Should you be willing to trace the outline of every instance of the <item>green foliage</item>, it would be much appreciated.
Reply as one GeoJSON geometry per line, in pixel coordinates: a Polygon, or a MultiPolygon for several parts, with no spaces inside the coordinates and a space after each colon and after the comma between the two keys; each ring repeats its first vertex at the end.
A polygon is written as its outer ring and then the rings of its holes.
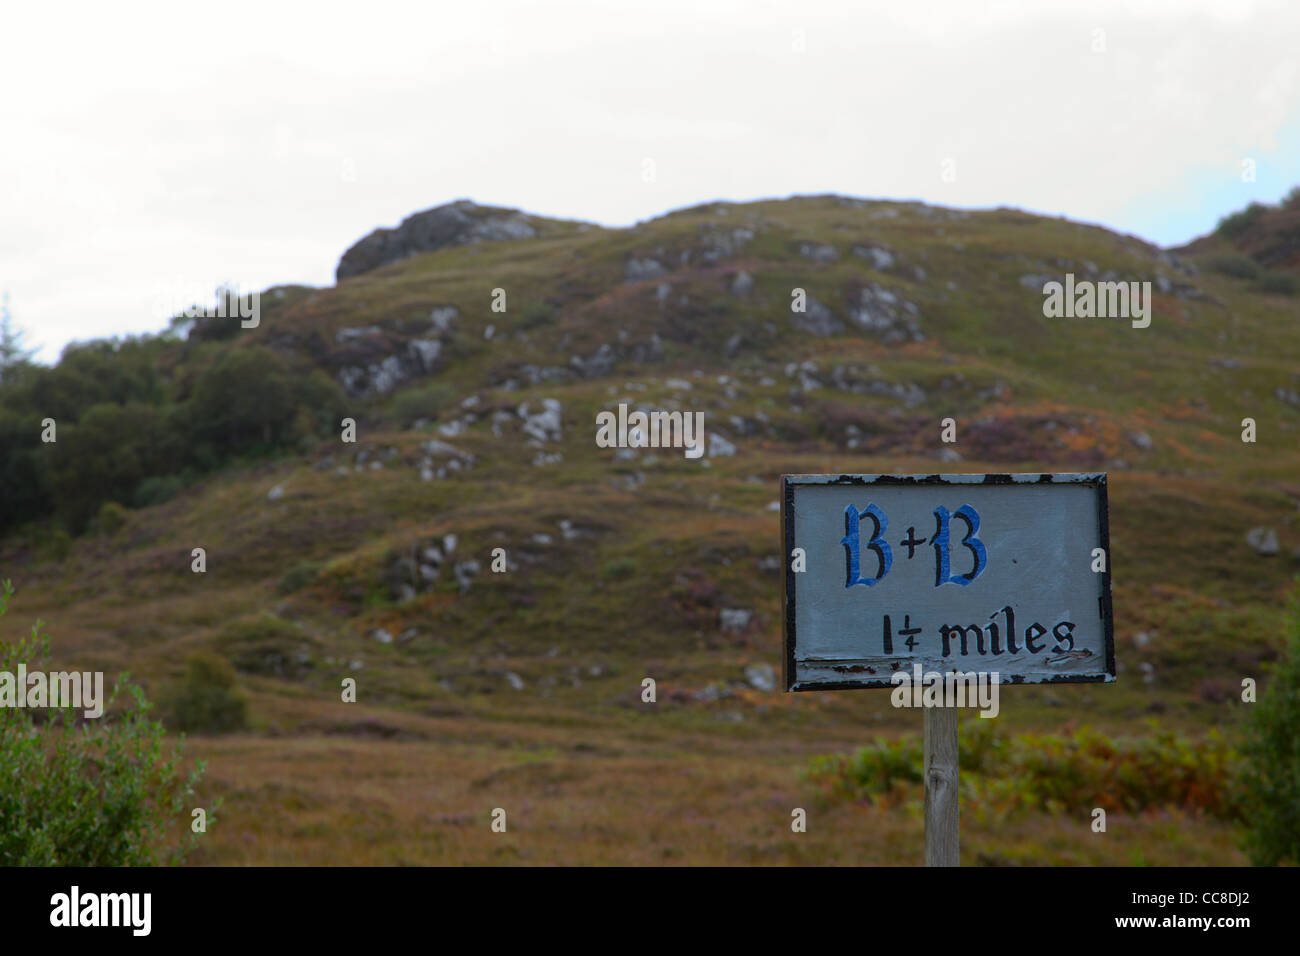
{"type": "Polygon", "coordinates": [[[1300,700],[1300,595],[1299,591],[1291,604],[1283,655],[1278,661],[1268,682],[1258,693],[1258,700],[1251,708],[1243,751],[1245,767],[1241,782],[1246,824],[1245,850],[1256,865],[1272,865],[1284,862],[1300,864],[1300,700]]]}
{"type": "Polygon", "coordinates": [[[283,574],[277,586],[278,592],[283,595],[292,594],[314,583],[319,577],[322,566],[316,562],[299,562],[283,574]]]}
{"type": "Polygon", "coordinates": [[[26,348],[24,344],[24,332],[13,323],[8,304],[8,292],[0,300],[0,381],[4,380],[13,371],[17,371],[28,363],[35,350],[26,348]]]}
{"type": "Polygon", "coordinates": [[[170,500],[178,494],[186,485],[185,476],[173,474],[162,476],[154,476],[144,479],[136,489],[132,497],[132,506],[139,509],[160,505],[170,500]]]}
{"type": "Polygon", "coordinates": [[[556,307],[549,302],[541,301],[531,302],[523,311],[522,318],[522,327],[526,330],[533,330],[553,323],[558,313],[556,307]]]}
{"type": "Polygon", "coordinates": [[[165,705],[166,721],[174,728],[183,732],[217,734],[241,730],[247,726],[247,701],[235,688],[236,673],[227,661],[208,653],[196,653],[187,658],[183,683],[167,699],[165,705]]]}
{"type": "MultiPolygon", "coordinates": [[[[145,866],[179,862],[193,846],[196,836],[184,825],[204,766],[201,761],[186,775],[178,767],[182,748],[165,751],[163,725],[147,717],[150,707],[140,688],[121,675],[104,705],[104,717],[79,723],[80,713],[70,707],[42,710],[0,707],[0,866],[145,866]]],[[[0,671],[15,672],[20,661],[34,669],[47,670],[49,643],[37,624],[29,636],[12,645],[0,639],[0,671]]],[[[4,615],[12,588],[8,580],[0,584],[0,618],[4,615]]]]}
{"type": "Polygon", "coordinates": [[[56,510],[74,532],[80,532],[104,501],[129,502],[141,481],[167,468],[173,443],[166,432],[155,407],[137,403],[122,405],[106,403],[92,407],[82,415],[80,421],[59,426],[58,441],[43,447],[50,488],[56,503],[56,510]],[[94,481],[86,480],[88,475],[94,475],[94,481]]]}
{"type": "Polygon", "coordinates": [[[99,532],[108,535],[113,535],[125,525],[128,514],[126,509],[115,502],[103,502],[95,519],[95,523],[99,532]]]}
{"type": "Polygon", "coordinates": [[[288,570],[281,578],[277,587],[278,592],[283,595],[292,594],[313,583],[319,576],[321,569],[321,564],[314,562],[301,562],[288,570]]]}
{"type": "Polygon", "coordinates": [[[72,547],[72,538],[63,528],[55,528],[47,536],[42,539],[42,550],[50,560],[63,561],[70,554],[72,547]]]}
{"type": "Polygon", "coordinates": [[[1300,284],[1295,277],[1287,273],[1277,272],[1268,272],[1259,278],[1256,284],[1256,288],[1263,292],[1291,296],[1300,292],[1300,284]]]}
{"type": "Polygon", "coordinates": [[[893,741],[878,737],[869,744],[850,755],[832,755],[813,757],[808,773],[810,778],[826,784],[837,797],[853,799],[872,794],[885,794],[907,784],[921,783],[923,769],[921,739],[914,736],[905,736],[893,741]]]}
{"type": "Polygon", "coordinates": [[[1237,254],[1220,254],[1209,259],[1206,264],[1210,270],[1221,274],[1240,279],[1254,279],[1258,277],[1261,271],[1259,265],[1249,257],[1237,254]]]}
{"type": "Polygon", "coordinates": [[[235,621],[226,625],[219,634],[217,645],[218,652],[243,673],[294,679],[301,677],[314,666],[311,655],[313,642],[309,636],[291,624],[268,614],[258,617],[235,621]]]}
{"type": "Polygon", "coordinates": [[[394,412],[399,421],[406,426],[420,419],[435,420],[441,412],[454,397],[454,391],[446,384],[430,384],[403,390],[394,401],[394,412]]]}
{"type": "MultiPolygon", "coordinates": [[[[1220,818],[1235,819],[1240,811],[1232,783],[1238,755],[1213,732],[1205,742],[1193,743],[1171,731],[1152,727],[1149,735],[1133,739],[1112,739],[1085,727],[1066,734],[1023,734],[1008,738],[983,718],[964,724],[959,739],[960,782],[963,798],[974,810],[1007,813],[1032,810],[1085,813],[1096,807],[1129,813],[1170,806],[1203,811],[1220,818]]],[[[878,738],[853,754],[813,758],[808,777],[825,785],[834,798],[892,803],[919,796],[922,786],[922,740],[915,735],[891,741],[878,738]]]]}
{"type": "Polygon", "coordinates": [[[226,349],[197,376],[182,419],[198,443],[205,446],[203,454],[221,462],[236,454],[265,454],[295,442],[312,432],[323,434],[336,425],[344,406],[338,388],[319,370],[305,376],[292,370],[274,351],[259,347],[226,349]]]}
{"type": "Polygon", "coordinates": [[[54,514],[74,534],[85,529],[106,501],[143,508],[170,499],[199,473],[221,468],[239,456],[270,454],[292,448],[306,448],[335,428],[345,406],[341,391],[320,368],[304,374],[267,348],[177,342],[164,336],[99,341],[69,346],[55,367],[23,365],[0,383],[0,534],[21,523],[54,514]],[[57,422],[57,442],[41,442],[42,421],[49,418],[57,422]],[[175,362],[176,353],[183,352],[187,361],[175,362]]]}
{"type": "Polygon", "coordinates": [[[70,345],[65,349],[58,364],[42,371],[31,381],[28,405],[43,417],[53,417],[62,429],[65,423],[77,421],[88,410],[104,404],[124,405],[131,403],[154,405],[163,399],[162,383],[157,368],[162,345],[157,339],[129,338],[124,340],[100,340],[70,345]]]}
{"type": "Polygon", "coordinates": [[[613,580],[625,580],[634,576],[638,568],[638,564],[635,558],[629,557],[622,557],[606,562],[602,567],[601,572],[603,577],[613,580]]]}
{"type": "Polygon", "coordinates": [[[243,316],[251,315],[252,303],[250,298],[239,294],[238,289],[222,285],[215,292],[221,308],[211,307],[186,310],[190,314],[198,312],[192,319],[184,316],[173,318],[173,322],[179,325],[188,325],[190,338],[196,341],[219,341],[233,339],[241,330],[243,316]]]}
{"type": "Polygon", "coordinates": [[[1267,212],[1267,206],[1253,201],[1247,208],[1222,218],[1217,225],[1216,232],[1228,238],[1236,238],[1250,229],[1267,212]]]}
{"type": "Polygon", "coordinates": [[[43,471],[42,445],[40,441],[41,416],[15,408],[19,388],[11,383],[0,385],[0,447],[4,453],[0,455],[0,531],[34,516],[49,513],[53,506],[46,477],[43,471]]]}
{"type": "Polygon", "coordinates": [[[198,377],[190,403],[192,423],[196,437],[209,442],[218,452],[227,454],[261,447],[268,448],[285,439],[293,419],[292,390],[284,363],[275,353],[263,348],[235,348],[225,352],[198,377]]]}

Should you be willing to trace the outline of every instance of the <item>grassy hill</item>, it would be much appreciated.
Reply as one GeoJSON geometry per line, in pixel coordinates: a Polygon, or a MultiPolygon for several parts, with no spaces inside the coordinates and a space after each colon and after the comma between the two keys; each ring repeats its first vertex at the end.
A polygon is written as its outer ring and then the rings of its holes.
{"type": "MultiPolygon", "coordinates": [[[[1261,223],[1172,252],[1097,227],[1005,209],[971,212],[907,203],[822,196],[688,208],[621,230],[462,205],[478,232],[374,241],[334,288],[281,287],[264,292],[256,329],[216,317],[149,345],[161,392],[186,401],[234,355],[270,352],[297,382],[316,372],[323,420],[293,430],[293,443],[193,471],[158,504],[98,514],[79,535],[61,533],[58,513],[14,526],[0,541],[0,576],[15,579],[11,619],[49,621],[57,663],[133,673],[155,698],[178,686],[188,654],[208,650],[234,663],[253,718],[248,733],[194,738],[189,749],[211,761],[203,793],[224,799],[224,814],[195,860],[208,863],[611,862],[615,863],[920,862],[922,824],[914,806],[873,807],[833,800],[803,773],[812,757],[921,728],[919,715],[893,710],[878,691],[783,695],[767,680],[779,667],[777,478],[786,472],[1109,471],[1118,682],[1109,686],[1017,687],[1005,691],[1001,722],[1016,732],[1086,725],[1130,735],[1148,718],[1195,738],[1240,725],[1239,679],[1264,676],[1278,645],[1284,598],[1300,568],[1300,300],[1222,259],[1262,255],[1261,223]],[[620,404],[704,411],[710,454],[696,462],[668,449],[619,452],[595,447],[595,414],[620,404]],[[1153,321],[1044,318],[1042,283],[1064,276],[1152,282],[1153,321]],[[1256,527],[1275,534],[1278,554],[1264,555],[1247,538],[1256,527]],[[789,832],[793,807],[809,809],[808,833],[789,832]],[[508,810],[509,833],[489,832],[494,807],[508,810]],[[342,678],[357,679],[357,703],[340,702],[342,678]],[[658,702],[641,703],[642,678],[657,680],[658,702]],[[958,442],[939,441],[945,417],[957,420],[958,442]],[[492,573],[493,548],[505,548],[509,571],[492,573]],[[207,573],[191,572],[192,549],[205,548],[207,573]],[[341,440],[340,418],[356,420],[356,443],[341,440]],[[1255,419],[1258,442],[1242,442],[1243,418],[1255,419]],[[808,311],[791,312],[793,289],[805,290],[808,311]]],[[[962,816],[964,863],[1243,863],[1229,827],[1173,810],[1114,818],[1108,836],[1090,832],[1086,815],[962,816]]],[[[1260,268],[1295,269],[1285,255],[1260,268]]]]}

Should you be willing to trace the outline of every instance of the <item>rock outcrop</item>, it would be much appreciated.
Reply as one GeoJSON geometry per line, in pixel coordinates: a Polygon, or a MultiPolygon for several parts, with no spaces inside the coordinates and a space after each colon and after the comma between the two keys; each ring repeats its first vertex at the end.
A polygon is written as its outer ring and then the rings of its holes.
{"type": "Polygon", "coordinates": [[[357,242],[344,253],[336,270],[337,282],[415,255],[450,246],[465,245],[481,242],[529,238],[537,236],[537,228],[518,210],[481,206],[469,200],[462,200],[417,213],[404,220],[397,228],[379,228],[357,242]]]}

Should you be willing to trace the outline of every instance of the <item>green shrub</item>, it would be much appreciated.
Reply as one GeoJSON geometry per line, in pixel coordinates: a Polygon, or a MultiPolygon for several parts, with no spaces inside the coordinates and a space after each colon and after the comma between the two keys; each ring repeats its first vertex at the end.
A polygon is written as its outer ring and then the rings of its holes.
{"type": "Polygon", "coordinates": [[[1242,798],[1247,826],[1245,850],[1256,865],[1271,865],[1283,862],[1300,864],[1300,735],[1296,732],[1300,725],[1300,593],[1292,600],[1283,655],[1276,664],[1270,679],[1258,693],[1258,701],[1250,706],[1246,739],[1242,749],[1246,764],[1241,779],[1242,798]]]}
{"type": "Polygon", "coordinates": [[[434,420],[453,398],[454,394],[451,388],[444,384],[431,384],[408,389],[398,394],[393,403],[394,414],[403,425],[408,425],[419,419],[434,420]]]}
{"type": "Polygon", "coordinates": [[[93,407],[83,413],[79,421],[59,428],[57,442],[46,446],[44,452],[56,509],[74,532],[80,533],[96,514],[104,501],[128,502],[143,479],[166,469],[171,445],[164,424],[155,406],[140,404],[120,405],[105,403],[93,407]]]}
{"type": "Polygon", "coordinates": [[[523,311],[522,318],[522,327],[526,330],[531,330],[553,323],[557,314],[557,308],[546,301],[539,301],[528,304],[523,311]]]}
{"type": "MultiPolygon", "coordinates": [[[[104,716],[79,724],[83,714],[71,708],[0,708],[0,866],[146,866],[179,862],[198,839],[187,827],[195,789],[204,769],[201,761],[186,775],[179,768],[181,746],[165,753],[163,726],[146,715],[150,707],[140,688],[121,675],[104,703],[104,716]]],[[[13,673],[21,661],[33,669],[48,670],[49,641],[36,625],[29,636],[12,645],[0,638],[0,671],[13,673]]],[[[12,587],[8,581],[0,583],[0,618],[4,615],[12,587]]]]}
{"type": "Polygon", "coordinates": [[[1212,271],[1238,279],[1254,279],[1258,277],[1261,271],[1259,266],[1255,261],[1244,255],[1228,254],[1213,256],[1207,263],[1207,267],[1212,271]]]}
{"type": "Polygon", "coordinates": [[[212,654],[199,652],[187,658],[183,683],[166,699],[165,710],[167,722],[177,731],[218,734],[243,729],[247,723],[247,702],[235,688],[236,674],[228,662],[212,654]]]}
{"type": "MultiPolygon", "coordinates": [[[[921,738],[910,734],[893,741],[883,738],[875,738],[871,743],[852,754],[813,757],[808,775],[813,779],[827,783],[835,795],[852,799],[863,797],[870,794],[886,794],[904,784],[917,784],[922,782],[923,758],[921,738]]],[[[959,752],[959,765],[963,762],[959,752]]]]}
{"type": "Polygon", "coordinates": [[[613,580],[625,580],[632,577],[638,572],[638,562],[633,557],[622,557],[606,562],[601,569],[603,577],[613,580]]]}
{"type": "Polygon", "coordinates": [[[72,538],[67,531],[61,528],[55,528],[48,537],[43,539],[43,550],[50,560],[57,561],[62,561],[66,559],[72,550],[72,538]]]}
{"type": "Polygon", "coordinates": [[[70,344],[54,367],[21,365],[0,384],[0,533],[54,514],[69,532],[81,534],[106,500],[144,508],[170,499],[196,475],[226,467],[232,460],[276,454],[293,448],[309,451],[324,437],[337,434],[338,423],[347,406],[341,388],[321,369],[304,367],[267,348],[194,339],[181,344],[172,336],[70,344]],[[57,421],[57,443],[40,441],[45,418],[57,421]]]}
{"type": "Polygon", "coordinates": [[[1236,213],[1228,215],[1220,220],[1216,229],[1217,233],[1230,238],[1234,238],[1244,233],[1264,215],[1267,207],[1257,202],[1252,202],[1247,208],[1236,213]]]}
{"type": "Polygon", "coordinates": [[[313,668],[312,651],[315,642],[306,634],[291,624],[270,615],[231,622],[222,629],[217,640],[217,652],[241,672],[263,676],[297,679],[313,668]]]}
{"type": "Polygon", "coordinates": [[[1256,283],[1256,288],[1263,292],[1291,296],[1300,291],[1300,283],[1291,274],[1276,272],[1270,272],[1261,276],[1256,283]]]}
{"type": "Polygon", "coordinates": [[[271,350],[259,347],[227,349],[197,376],[189,403],[196,438],[209,442],[218,453],[225,455],[271,449],[285,439],[296,415],[291,374],[284,360],[271,350]]]}
{"type": "Polygon", "coordinates": [[[0,457],[0,533],[8,528],[52,512],[53,505],[44,468],[43,446],[40,440],[42,413],[20,408],[21,392],[15,370],[11,367],[4,382],[0,382],[0,449],[4,450],[0,457]]]}
{"type": "Polygon", "coordinates": [[[110,536],[117,533],[125,524],[128,516],[127,510],[115,501],[106,501],[100,507],[95,519],[95,523],[99,532],[110,536]]]}
{"type": "Polygon", "coordinates": [[[314,562],[302,562],[289,569],[281,578],[277,587],[278,592],[283,595],[292,594],[313,583],[317,578],[321,569],[321,565],[314,562]]]}
{"type": "Polygon", "coordinates": [[[161,356],[166,345],[157,339],[143,337],[137,338],[97,340],[71,344],[65,348],[58,364],[33,377],[24,403],[31,409],[39,409],[42,417],[47,415],[58,421],[61,441],[64,422],[79,422],[89,409],[102,405],[155,405],[163,398],[163,384],[160,376],[161,356]]]}
{"type": "MultiPolygon", "coordinates": [[[[960,783],[964,800],[977,812],[991,809],[1004,813],[1026,811],[1086,811],[1095,807],[1130,813],[1169,806],[1203,811],[1224,819],[1236,819],[1241,811],[1233,786],[1239,756],[1215,734],[1195,744],[1169,730],[1153,729],[1149,735],[1132,739],[1112,739],[1085,727],[1068,734],[1028,734],[1006,737],[987,720],[965,721],[959,739],[960,783]]],[[[825,785],[833,797],[889,803],[919,797],[922,792],[922,739],[912,734],[893,741],[878,738],[853,754],[816,757],[809,766],[808,777],[825,785]]]]}
{"type": "Polygon", "coordinates": [[[168,475],[145,478],[136,488],[132,497],[132,506],[139,509],[151,507],[162,504],[174,498],[185,486],[185,479],[180,475],[168,475]]]}

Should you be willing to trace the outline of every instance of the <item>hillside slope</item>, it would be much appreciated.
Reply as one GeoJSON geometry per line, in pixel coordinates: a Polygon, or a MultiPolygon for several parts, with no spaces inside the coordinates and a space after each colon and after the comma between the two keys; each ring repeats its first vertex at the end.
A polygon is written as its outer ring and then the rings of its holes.
{"type": "Polygon", "coordinates": [[[1196,240],[1184,248],[1186,252],[1202,255],[1213,252],[1234,251],[1244,255],[1261,268],[1293,273],[1300,271],[1300,188],[1296,188],[1278,205],[1252,203],[1247,208],[1224,219],[1214,233],[1196,240]]]}
{"type": "MultiPolygon", "coordinates": [[[[1002,209],[976,212],[825,196],[742,204],[708,203],[620,230],[491,212],[524,228],[482,229],[481,207],[457,206],[464,223],[428,240],[366,239],[343,258],[336,287],[268,289],[253,330],[210,318],[164,352],[179,381],[203,346],[271,350],[299,374],[318,369],[339,387],[357,442],[334,437],[204,476],[164,503],[127,512],[120,527],[91,529],[57,555],[31,526],[0,541],[0,574],[16,581],[11,618],[49,621],[57,660],[141,675],[154,696],[177,683],[188,652],[210,649],[235,663],[252,701],[253,733],[194,742],[214,762],[207,786],[225,795],[228,816],[202,858],[211,862],[653,861],[911,861],[917,821],[898,816],[872,824],[891,837],[874,844],[850,810],[829,811],[841,833],[790,846],[787,808],[813,799],[797,774],[808,758],[876,732],[916,731],[920,722],[872,692],[785,696],[772,689],[780,658],[776,489],[782,472],[1109,471],[1118,682],[1106,687],[1014,688],[1002,718],[1016,729],[1085,722],[1120,731],[1149,716],[1196,734],[1237,722],[1236,688],[1273,656],[1284,594],[1300,565],[1300,350],[1295,299],[1205,267],[1220,250],[1193,246],[1176,255],[1104,229],[1002,209]],[[672,449],[597,448],[595,415],[619,405],[703,411],[710,447],[699,461],[672,449]],[[1152,282],[1151,326],[1113,319],[1044,317],[1042,285],[1069,272],[1080,279],[1152,282]],[[507,803],[521,814],[507,853],[479,820],[507,803]],[[698,841],[680,814],[717,821],[741,791],[736,827],[698,841]],[[358,704],[339,702],[340,679],[358,679],[358,704]],[[657,679],[659,703],[641,703],[641,680],[657,679]],[[266,813],[291,816],[296,828],[278,836],[266,813]],[[192,548],[206,549],[207,573],[191,573],[192,548]],[[957,443],[940,441],[941,420],[956,420],[957,443]],[[492,573],[493,548],[505,548],[509,571],[492,573]],[[1242,442],[1243,418],[1255,419],[1259,440],[1242,442]]],[[[975,822],[964,850],[1063,862],[1133,862],[1124,850],[1049,820],[1033,845],[1007,851],[1007,834],[975,822]]],[[[1239,862],[1229,838],[1212,828],[1175,840],[1162,821],[1132,823],[1151,860],[1239,862]]]]}

